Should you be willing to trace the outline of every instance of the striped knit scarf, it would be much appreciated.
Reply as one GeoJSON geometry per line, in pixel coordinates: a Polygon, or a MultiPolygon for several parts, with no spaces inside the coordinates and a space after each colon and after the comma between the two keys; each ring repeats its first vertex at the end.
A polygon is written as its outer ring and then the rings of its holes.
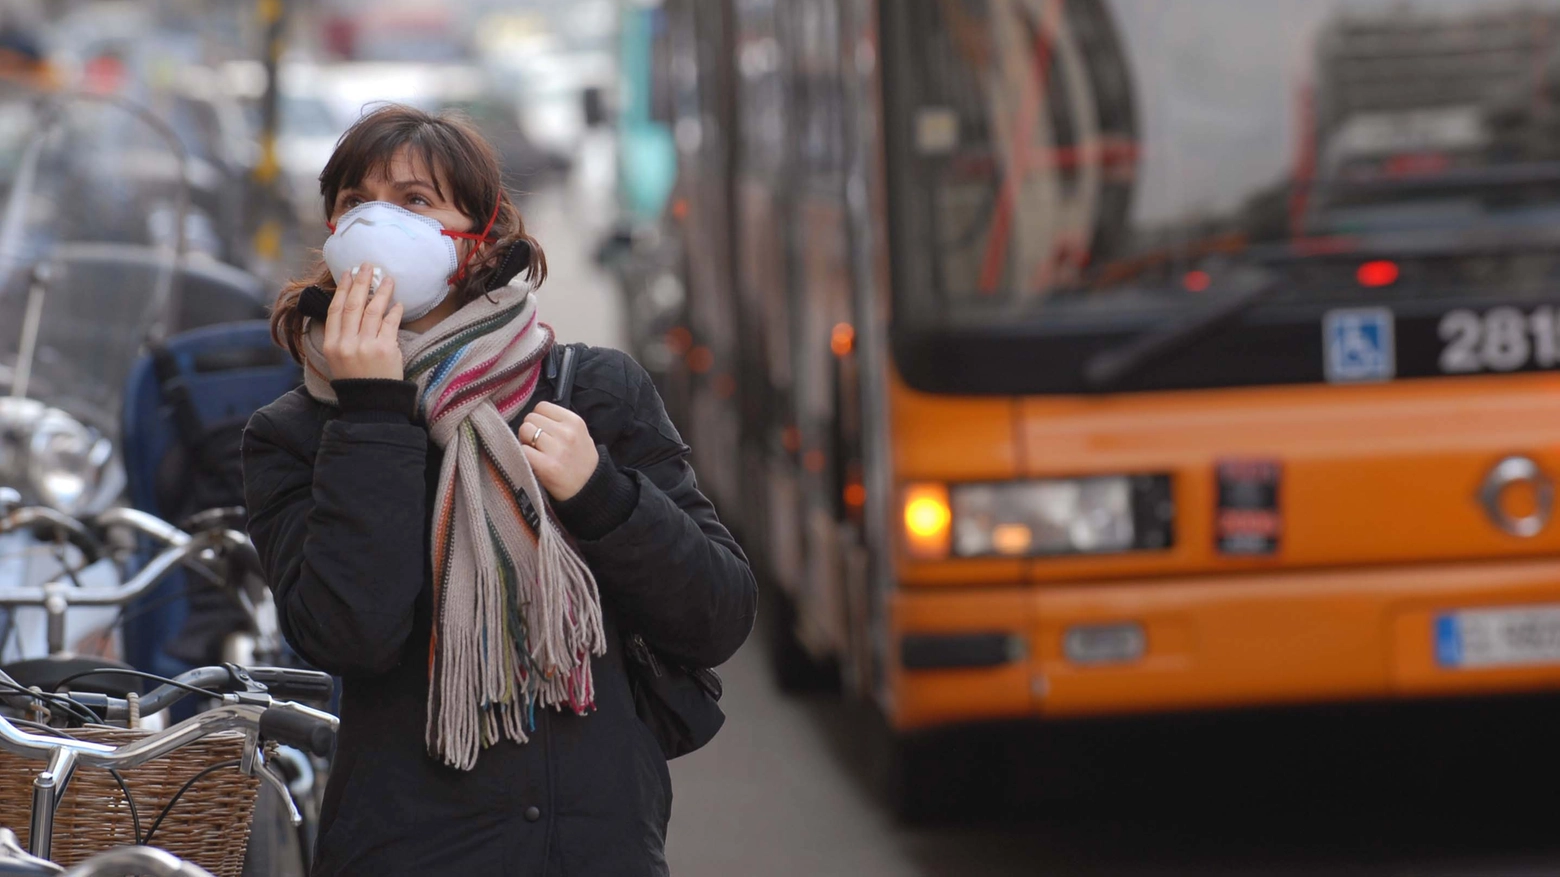
{"type": "MultiPolygon", "coordinates": [[[[474,301],[423,334],[400,332],[406,378],[418,384],[419,411],[433,439],[445,452],[438,485],[432,535],[433,611],[427,732],[429,751],[456,769],[471,770],[481,749],[505,737],[524,744],[533,729],[535,706],[569,708],[581,715],[595,706],[590,657],[606,651],[601,608],[594,576],[569,545],[523,452],[517,433],[507,425],[530,400],[554,337],[550,327],[537,321],[536,298],[518,282],[474,301]],[[526,524],[519,501],[521,493],[541,515],[537,533],[526,524]]],[[[336,403],[322,349],[324,324],[315,321],[305,337],[306,389],[315,399],[336,403]]]]}

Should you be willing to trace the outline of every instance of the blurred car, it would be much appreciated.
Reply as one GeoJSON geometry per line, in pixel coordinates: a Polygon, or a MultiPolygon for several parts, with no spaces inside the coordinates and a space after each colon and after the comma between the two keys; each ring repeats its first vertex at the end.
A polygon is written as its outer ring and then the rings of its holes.
{"type": "Polygon", "coordinates": [[[567,173],[572,164],[567,155],[555,150],[543,149],[530,138],[522,127],[518,107],[490,93],[474,97],[442,101],[436,108],[440,111],[455,111],[474,123],[490,141],[498,152],[507,176],[512,183],[525,187],[551,177],[567,173]]]}
{"type": "Polygon", "coordinates": [[[308,220],[318,218],[320,207],[319,175],[332,154],[338,140],[347,127],[345,121],[318,95],[285,91],[279,98],[277,155],[290,197],[298,214],[308,220]]]}
{"type": "Polygon", "coordinates": [[[385,102],[399,103],[433,111],[446,102],[475,99],[486,89],[486,78],[481,68],[463,63],[380,62],[347,62],[310,67],[298,66],[295,75],[298,86],[283,89],[302,94],[305,89],[325,101],[332,112],[349,125],[366,110],[385,102]]]}
{"type": "Polygon", "coordinates": [[[318,198],[317,177],[341,133],[364,112],[389,101],[433,112],[456,110],[471,119],[493,143],[514,182],[524,185],[537,178],[566,172],[571,165],[566,150],[542,148],[525,128],[520,106],[500,91],[482,67],[457,63],[407,63],[353,62],[313,66],[297,65],[284,69],[281,159],[297,195],[311,205],[318,198]]]}
{"type": "Polygon", "coordinates": [[[539,50],[521,55],[496,58],[491,61],[496,74],[504,78],[507,86],[517,95],[524,129],[533,141],[545,149],[571,156],[580,149],[590,126],[586,117],[584,96],[588,89],[608,87],[615,79],[615,58],[608,52],[582,52],[563,50],[539,50]]]}
{"type": "Polygon", "coordinates": [[[236,95],[225,89],[213,68],[188,68],[164,103],[163,115],[190,152],[194,170],[192,182],[196,191],[196,225],[185,230],[188,238],[197,243],[195,251],[205,251],[222,260],[238,265],[246,245],[247,181],[258,159],[257,127],[236,95]],[[214,236],[212,241],[202,240],[206,236],[214,236]]]}
{"type": "MultiPolygon", "coordinates": [[[[318,176],[332,153],[336,142],[348,126],[347,116],[333,105],[319,83],[319,67],[311,63],[286,61],[279,70],[276,145],[276,157],[280,170],[284,192],[296,215],[306,222],[319,223],[319,197],[318,176]]],[[[260,135],[263,127],[262,102],[266,87],[266,70],[260,62],[239,59],[223,65],[220,74],[223,88],[241,108],[240,114],[248,132],[249,152],[248,168],[253,169],[260,159],[260,135]]]]}

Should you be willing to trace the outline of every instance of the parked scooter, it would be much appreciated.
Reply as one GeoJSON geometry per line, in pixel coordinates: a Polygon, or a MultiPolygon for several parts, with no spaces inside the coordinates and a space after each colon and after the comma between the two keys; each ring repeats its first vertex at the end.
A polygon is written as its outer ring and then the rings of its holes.
{"type": "MultiPolygon", "coordinates": [[[[242,527],[242,511],[197,502],[178,518],[134,506],[127,470],[146,458],[127,456],[127,448],[146,447],[148,436],[123,428],[157,420],[126,402],[126,389],[146,351],[176,351],[187,329],[256,319],[265,313],[260,281],[226,264],[186,256],[189,160],[176,134],[147,109],[122,99],[83,95],[47,96],[0,215],[0,498],[0,594],[0,666],[22,685],[50,691],[64,678],[102,667],[175,675],[186,667],[165,654],[166,626],[138,639],[126,633],[185,600],[191,581],[229,592],[246,617],[230,654],[249,662],[280,648],[267,590],[252,573],[259,565],[242,527]],[[114,151],[124,135],[124,118],[175,156],[183,170],[170,181],[118,176],[100,153],[114,151]],[[126,217],[163,215],[171,211],[174,222],[126,221],[126,217]]],[[[315,761],[304,754],[277,759],[305,815],[316,809],[315,761]]],[[[136,677],[117,672],[76,680],[70,686],[123,698],[142,689],[136,677]]],[[[308,844],[286,834],[275,839],[298,862],[308,844]]],[[[189,472],[172,471],[174,484],[195,480],[193,463],[189,472]]],[[[186,363],[193,374],[204,366],[193,354],[186,363]]],[[[253,873],[283,873],[269,865],[253,873]]]]}
{"type": "MultiPolygon", "coordinates": [[[[126,199],[149,208],[172,204],[178,230],[189,204],[188,186],[182,178],[158,190],[103,175],[99,153],[113,151],[119,144],[102,139],[105,131],[124,132],[117,120],[127,117],[185,164],[187,159],[177,136],[146,109],[121,99],[79,95],[52,95],[40,99],[39,124],[26,145],[0,219],[0,389],[0,484],[15,490],[26,505],[50,508],[64,520],[96,516],[120,500],[126,483],[119,428],[123,389],[142,347],[186,326],[258,316],[263,310],[259,282],[231,266],[186,260],[182,233],[159,243],[148,226],[139,235],[117,220],[126,199]],[[95,221],[94,207],[110,219],[95,221]]],[[[83,564],[86,554],[70,545],[75,530],[56,522],[9,535],[0,543],[0,578],[40,583],[66,573],[73,577],[114,577],[124,571],[83,564]]],[[[28,626],[43,627],[41,613],[11,612],[0,645],[0,660],[16,657],[42,658],[39,635],[28,641],[28,626]]],[[[85,623],[101,627],[115,618],[101,613],[66,619],[66,628],[85,623]]],[[[67,648],[75,648],[83,631],[65,631],[67,648]]]]}

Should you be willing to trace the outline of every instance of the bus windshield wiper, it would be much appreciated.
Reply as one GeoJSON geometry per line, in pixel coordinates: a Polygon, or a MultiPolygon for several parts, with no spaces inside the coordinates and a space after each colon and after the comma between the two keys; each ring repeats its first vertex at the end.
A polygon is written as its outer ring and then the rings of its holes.
{"type": "Polygon", "coordinates": [[[1118,387],[1122,382],[1163,357],[1195,343],[1258,303],[1282,284],[1282,277],[1270,271],[1259,271],[1245,280],[1241,287],[1210,307],[1160,328],[1151,329],[1120,345],[1105,349],[1089,357],[1083,365],[1083,378],[1091,390],[1106,391],[1118,387]]]}

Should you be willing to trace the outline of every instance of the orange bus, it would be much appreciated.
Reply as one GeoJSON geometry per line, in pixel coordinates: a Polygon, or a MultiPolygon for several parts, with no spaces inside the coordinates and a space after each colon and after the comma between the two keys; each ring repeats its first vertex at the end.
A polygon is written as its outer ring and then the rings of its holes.
{"type": "Polygon", "coordinates": [[[777,673],[793,688],[832,678],[882,711],[901,755],[900,805],[911,811],[935,798],[917,743],[934,730],[997,721],[1550,690],[1560,686],[1560,528],[1552,524],[1560,403],[1560,1],[1508,5],[1469,0],[732,0],[666,0],[666,23],[699,51],[672,60],[680,167],[672,220],[686,253],[687,308],[668,339],[689,406],[680,414],[713,493],[777,595],[777,673]]]}

